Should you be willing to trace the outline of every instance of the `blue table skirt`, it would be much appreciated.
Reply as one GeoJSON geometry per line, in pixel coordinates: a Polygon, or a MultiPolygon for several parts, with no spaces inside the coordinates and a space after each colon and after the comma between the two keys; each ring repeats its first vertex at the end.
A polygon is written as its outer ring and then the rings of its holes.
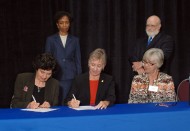
{"type": "Polygon", "coordinates": [[[117,104],[104,110],[92,110],[78,111],[71,109],[67,107],[54,107],[59,109],[55,111],[45,113],[31,112],[22,111],[19,109],[0,109],[0,131],[7,130],[28,130],[26,131],[33,130],[38,131],[42,130],[47,131],[51,130],[56,131],[62,130],[63,131],[72,131],[76,130],[91,131],[103,131],[101,130],[108,131],[106,130],[115,131],[121,131],[125,130],[130,131],[190,131],[190,106],[185,102],[180,102],[175,106],[169,107],[165,107],[155,106],[155,104],[117,104]]]}

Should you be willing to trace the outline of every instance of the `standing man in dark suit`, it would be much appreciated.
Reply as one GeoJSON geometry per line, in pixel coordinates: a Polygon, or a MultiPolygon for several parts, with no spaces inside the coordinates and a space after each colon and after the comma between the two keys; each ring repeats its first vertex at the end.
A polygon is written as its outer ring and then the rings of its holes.
{"type": "Polygon", "coordinates": [[[71,86],[72,80],[73,82],[74,77],[82,72],[81,65],[81,54],[80,49],[79,40],[77,37],[73,36],[68,33],[72,19],[71,15],[67,12],[61,11],[56,13],[55,18],[56,24],[59,31],[55,34],[51,36],[48,37],[46,41],[46,46],[45,48],[46,52],[49,52],[53,54],[53,55],[56,59],[58,64],[58,68],[56,72],[56,79],[58,79],[60,84],[60,90],[59,101],[59,105],[63,102],[66,97],[71,86]]]}
{"type": "Polygon", "coordinates": [[[143,38],[137,40],[134,50],[132,54],[129,59],[132,64],[133,71],[138,72],[136,73],[140,74],[144,73],[144,69],[143,69],[141,60],[142,60],[143,55],[148,49],[153,48],[159,48],[163,50],[164,54],[164,64],[160,70],[166,73],[169,73],[171,58],[174,48],[174,41],[171,36],[167,35],[162,32],[160,32],[161,26],[161,21],[159,17],[155,15],[148,17],[146,24],[146,32],[147,36],[143,38]]]}

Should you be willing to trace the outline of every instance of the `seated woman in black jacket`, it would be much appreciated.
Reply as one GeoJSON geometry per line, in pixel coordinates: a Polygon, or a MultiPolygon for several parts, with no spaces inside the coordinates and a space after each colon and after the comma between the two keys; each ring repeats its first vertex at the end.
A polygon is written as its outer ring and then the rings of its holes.
{"type": "Polygon", "coordinates": [[[47,53],[45,53],[37,56],[34,62],[33,61],[33,66],[35,70],[35,73],[24,73],[18,74],[18,75],[15,82],[15,86],[13,98],[11,103],[11,107],[14,108],[29,108],[34,109],[39,107],[44,108],[48,108],[52,106],[54,106],[58,104],[59,86],[59,85],[58,81],[51,77],[56,65],[56,61],[52,55],[47,53]]]}
{"type": "Polygon", "coordinates": [[[106,55],[104,50],[99,48],[98,48],[91,53],[88,61],[89,71],[76,77],[74,81],[73,82],[72,87],[70,91],[66,100],[66,104],[71,107],[76,108],[80,106],[78,105],[95,105],[97,110],[98,109],[106,109],[108,105],[112,105],[115,101],[115,83],[112,76],[106,74],[102,72],[106,64],[106,55]]]}

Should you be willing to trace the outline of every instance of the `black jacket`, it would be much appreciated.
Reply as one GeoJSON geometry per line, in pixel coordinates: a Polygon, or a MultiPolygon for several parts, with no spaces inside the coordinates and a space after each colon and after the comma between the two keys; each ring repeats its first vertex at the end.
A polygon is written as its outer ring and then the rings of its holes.
{"type": "MultiPolygon", "coordinates": [[[[73,82],[72,87],[69,93],[67,98],[66,99],[65,104],[73,98],[72,94],[74,94],[77,100],[80,100],[80,105],[90,105],[90,92],[89,73],[85,73],[76,77],[74,81],[73,82]]],[[[101,73],[99,81],[95,104],[97,105],[101,101],[102,101],[106,100],[110,102],[110,106],[111,105],[115,102],[116,97],[115,96],[115,83],[112,76],[102,73],[101,73]]]]}
{"type": "Polygon", "coordinates": [[[171,36],[165,34],[160,32],[159,34],[155,36],[149,46],[147,46],[148,37],[145,37],[137,40],[134,48],[132,54],[130,54],[129,60],[132,64],[132,62],[141,61],[145,52],[149,49],[152,48],[158,48],[163,50],[164,54],[164,63],[162,67],[161,66],[161,71],[168,73],[169,71],[172,55],[174,51],[174,41],[171,36]]]}
{"type": "MultiPolygon", "coordinates": [[[[14,95],[11,103],[11,107],[16,108],[26,108],[29,103],[31,102],[32,98],[33,91],[35,82],[35,74],[33,73],[23,73],[18,75],[16,79],[15,84],[14,95]]],[[[54,106],[58,104],[59,86],[59,85],[58,81],[53,78],[49,78],[46,83],[45,95],[44,97],[45,101],[49,102],[51,106],[54,106]]]]}

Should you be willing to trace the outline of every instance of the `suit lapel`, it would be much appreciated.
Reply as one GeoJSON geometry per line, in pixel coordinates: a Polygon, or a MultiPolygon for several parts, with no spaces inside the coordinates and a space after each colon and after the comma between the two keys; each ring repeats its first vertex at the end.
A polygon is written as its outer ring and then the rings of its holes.
{"type": "Polygon", "coordinates": [[[65,48],[68,48],[71,44],[70,45],[72,38],[71,40],[71,36],[68,34],[66,42],[65,48]]]}
{"type": "Polygon", "coordinates": [[[103,86],[105,82],[104,75],[102,74],[101,73],[99,81],[98,88],[96,96],[96,101],[98,99],[101,92],[102,92],[103,86]]]}
{"type": "MultiPolygon", "coordinates": [[[[50,98],[47,98],[51,96],[50,95],[49,93],[52,93],[52,88],[53,90],[50,80],[49,80],[46,82],[45,91],[44,100],[48,100],[50,98]]],[[[48,78],[50,79],[52,78],[48,78]]]]}
{"type": "Polygon", "coordinates": [[[148,47],[148,49],[153,48],[151,47],[155,47],[156,42],[157,43],[161,36],[161,33],[160,33],[154,37],[152,41],[148,47]]]}
{"type": "Polygon", "coordinates": [[[35,74],[31,77],[31,81],[30,79],[26,84],[27,88],[28,86],[28,91],[27,92],[29,93],[26,93],[26,98],[25,96],[26,100],[30,101],[31,99],[31,95],[32,97],[34,86],[35,81],[34,77],[35,79],[35,74]]]}
{"type": "Polygon", "coordinates": [[[56,43],[58,43],[58,46],[63,49],[64,49],[64,46],[63,45],[60,37],[59,34],[57,34],[55,40],[56,38],[56,43]]]}
{"type": "Polygon", "coordinates": [[[83,83],[85,84],[84,87],[87,93],[85,94],[87,97],[88,102],[90,102],[90,86],[89,77],[89,73],[87,73],[84,77],[84,81],[87,81],[83,83]]]}

